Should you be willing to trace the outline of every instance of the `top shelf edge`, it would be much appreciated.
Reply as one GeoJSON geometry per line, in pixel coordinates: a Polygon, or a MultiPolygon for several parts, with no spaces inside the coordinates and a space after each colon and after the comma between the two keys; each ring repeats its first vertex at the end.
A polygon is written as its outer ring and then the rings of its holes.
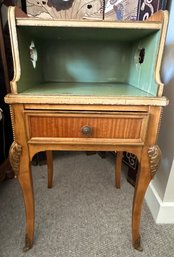
{"type": "Polygon", "coordinates": [[[126,21],[118,22],[114,21],[92,20],[65,20],[42,20],[30,18],[17,18],[16,21],[16,25],[19,26],[37,26],[56,27],[73,27],[92,28],[114,28],[133,29],[150,29],[155,30],[153,29],[159,30],[162,28],[162,24],[159,22],[146,22],[136,21],[132,22],[130,21],[126,21]]]}

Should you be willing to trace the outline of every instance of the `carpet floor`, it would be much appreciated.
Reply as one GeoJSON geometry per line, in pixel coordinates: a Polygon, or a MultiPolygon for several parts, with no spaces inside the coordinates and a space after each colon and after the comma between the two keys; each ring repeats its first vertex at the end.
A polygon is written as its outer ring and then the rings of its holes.
{"type": "Polygon", "coordinates": [[[47,169],[46,165],[40,166],[32,166],[36,210],[35,237],[33,248],[29,251],[23,254],[22,249],[24,245],[25,227],[25,214],[20,187],[16,179],[7,180],[0,184],[0,257],[108,257],[174,257],[174,225],[160,225],[155,223],[145,202],[142,211],[141,233],[144,252],[139,252],[134,250],[131,244],[131,208],[134,188],[126,181],[126,168],[123,169],[121,181],[121,189],[114,188],[114,166],[115,162],[113,157],[109,152],[103,160],[98,154],[91,155],[87,155],[83,152],[56,152],[54,155],[54,184],[52,189],[47,189],[47,169]]]}

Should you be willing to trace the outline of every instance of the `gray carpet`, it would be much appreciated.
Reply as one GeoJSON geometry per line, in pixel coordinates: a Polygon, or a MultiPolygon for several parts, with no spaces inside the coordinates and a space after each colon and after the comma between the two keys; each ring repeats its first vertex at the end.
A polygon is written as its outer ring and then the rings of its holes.
{"type": "Polygon", "coordinates": [[[32,167],[33,173],[36,204],[36,216],[35,239],[33,248],[27,253],[22,253],[22,248],[24,243],[25,225],[25,215],[20,187],[15,179],[6,181],[0,184],[0,257],[75,257],[145,257],[149,256],[154,257],[174,257],[174,225],[156,225],[145,203],[143,207],[142,214],[141,232],[144,251],[141,253],[133,249],[131,245],[131,208],[133,193],[133,187],[126,180],[126,169],[122,175],[121,189],[119,190],[114,187],[114,159],[109,153],[105,159],[96,154],[88,156],[84,153],[57,152],[54,157],[54,187],[51,189],[47,189],[47,173],[46,166],[40,166],[32,167]]]}

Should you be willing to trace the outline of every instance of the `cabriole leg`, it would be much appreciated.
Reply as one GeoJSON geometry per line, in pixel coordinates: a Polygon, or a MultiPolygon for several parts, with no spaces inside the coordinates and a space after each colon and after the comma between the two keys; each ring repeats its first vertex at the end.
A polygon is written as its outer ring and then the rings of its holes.
{"type": "Polygon", "coordinates": [[[25,242],[24,251],[28,250],[32,247],[33,243],[34,235],[34,214],[35,216],[34,209],[34,203],[33,186],[32,177],[29,158],[27,150],[23,148],[18,144],[14,142],[11,147],[10,150],[9,157],[11,165],[13,169],[21,187],[23,194],[25,207],[26,215],[26,229],[25,242]]]}
{"type": "MultiPolygon", "coordinates": [[[[18,180],[20,184],[23,194],[25,206],[26,216],[26,230],[25,241],[25,245],[23,249],[24,251],[28,251],[32,246],[33,245],[34,233],[34,204],[33,191],[33,187],[31,171],[29,165],[29,163],[25,164],[23,168],[22,166],[23,171],[25,170],[25,172],[21,172],[19,173],[18,180]]],[[[22,161],[22,157],[21,159],[21,163],[25,163],[23,162],[22,161]]]]}
{"type": "Polygon", "coordinates": [[[140,227],[141,211],[145,193],[151,180],[155,174],[158,168],[161,156],[160,148],[156,145],[149,148],[145,146],[142,152],[142,155],[139,167],[136,183],[135,187],[133,204],[132,213],[132,236],[133,244],[134,248],[140,251],[144,250],[143,249],[141,245],[140,231],[140,227]]]}

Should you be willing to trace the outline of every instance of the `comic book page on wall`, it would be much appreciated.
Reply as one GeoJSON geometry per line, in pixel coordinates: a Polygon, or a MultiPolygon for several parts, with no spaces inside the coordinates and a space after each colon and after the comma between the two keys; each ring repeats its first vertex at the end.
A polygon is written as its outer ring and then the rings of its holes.
{"type": "Polygon", "coordinates": [[[145,20],[157,11],[161,9],[166,9],[167,0],[66,0],[68,1],[60,0],[26,0],[27,14],[32,17],[48,19],[94,19],[103,20],[101,19],[110,20],[114,20],[118,21],[125,20],[145,20]]]}
{"type": "Polygon", "coordinates": [[[59,0],[43,0],[45,1],[39,0],[26,0],[27,14],[34,17],[38,18],[51,19],[97,19],[102,20],[103,18],[103,0],[71,0],[67,1],[59,0]]]}
{"type": "Polygon", "coordinates": [[[104,15],[106,20],[145,20],[156,12],[161,9],[165,9],[166,7],[167,1],[165,0],[105,0],[105,11],[104,15]]]}
{"type": "Polygon", "coordinates": [[[138,0],[105,0],[105,7],[104,14],[105,20],[136,20],[137,16],[138,0]]]}
{"type": "Polygon", "coordinates": [[[138,1],[137,16],[137,20],[145,20],[147,19],[152,15],[159,10],[165,10],[167,5],[167,1],[165,0],[140,0],[138,1]]]}

